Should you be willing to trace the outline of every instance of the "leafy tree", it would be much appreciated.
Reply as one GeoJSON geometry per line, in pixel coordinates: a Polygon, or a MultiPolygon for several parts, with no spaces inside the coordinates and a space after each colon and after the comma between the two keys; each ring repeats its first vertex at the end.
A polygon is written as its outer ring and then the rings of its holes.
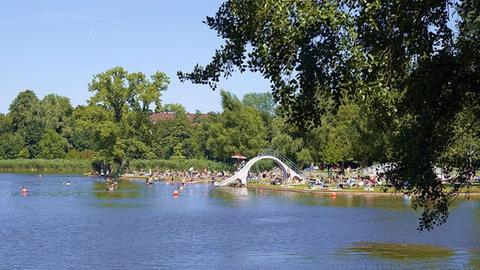
{"type": "Polygon", "coordinates": [[[271,93],[266,92],[262,93],[249,93],[245,94],[242,100],[243,105],[252,107],[256,109],[262,113],[264,120],[268,120],[272,119],[275,115],[276,103],[271,93]]]}
{"type": "Polygon", "coordinates": [[[0,115],[0,134],[5,134],[3,133],[11,132],[13,128],[13,122],[11,117],[7,115],[1,114],[0,115]]]}
{"type": "Polygon", "coordinates": [[[138,112],[151,112],[150,107],[153,103],[158,107],[160,103],[161,92],[166,90],[169,83],[169,78],[163,72],[158,72],[152,75],[149,80],[142,72],[133,73],[129,73],[121,67],[116,67],[102,73],[95,75],[92,81],[89,85],[89,90],[95,94],[90,100],[90,104],[95,104],[106,108],[113,111],[117,123],[121,122],[124,112],[130,110],[138,112]]]}
{"type": "Polygon", "coordinates": [[[212,122],[209,126],[209,136],[206,144],[208,149],[216,159],[223,160],[227,160],[233,154],[239,152],[249,157],[254,157],[260,150],[266,146],[266,132],[264,124],[260,114],[256,109],[249,107],[243,107],[239,99],[229,92],[223,91],[221,93],[222,99],[223,113],[212,122]]]}
{"type": "Polygon", "coordinates": [[[44,131],[44,121],[42,117],[42,112],[39,100],[34,92],[30,90],[27,90],[20,93],[12,102],[9,109],[9,115],[12,119],[13,131],[19,133],[24,140],[26,149],[28,150],[28,158],[35,158],[39,154],[38,143],[41,139],[44,131]]]}
{"type": "Polygon", "coordinates": [[[69,118],[73,112],[73,108],[70,102],[69,98],[53,94],[49,94],[42,99],[40,103],[41,108],[43,115],[45,126],[45,128],[54,130],[60,134],[62,134],[62,132],[67,126],[69,122],[69,118]]]}
{"type": "MultiPolygon", "coordinates": [[[[281,105],[281,112],[289,116],[291,122],[306,128],[320,126],[322,116],[330,110],[322,100],[334,100],[334,109],[339,107],[344,95],[358,98],[378,120],[382,129],[394,135],[392,159],[397,165],[388,177],[397,190],[416,195],[413,207],[423,209],[419,229],[432,229],[435,225],[444,223],[448,216],[448,207],[460,189],[447,192],[436,178],[433,169],[455,138],[454,127],[458,114],[467,109],[472,109],[474,117],[468,125],[478,125],[480,117],[480,29],[478,25],[479,3],[473,0],[454,1],[448,0],[422,2],[412,1],[355,1],[244,0],[227,0],[221,6],[214,17],[207,17],[206,23],[225,40],[225,44],[214,55],[212,61],[204,67],[197,65],[191,73],[178,73],[180,79],[215,86],[221,76],[230,76],[235,68],[260,72],[271,84],[273,96],[281,105]],[[458,25],[450,24],[450,13],[455,8],[460,19],[458,25]]],[[[470,169],[459,174],[455,181],[465,183],[474,172],[470,169]]]]}
{"type": "Polygon", "coordinates": [[[9,116],[11,117],[14,131],[17,131],[28,126],[32,122],[41,122],[41,111],[40,102],[38,98],[34,92],[30,90],[26,90],[19,93],[15,99],[11,102],[9,109],[9,116]]]}
{"type": "Polygon", "coordinates": [[[60,135],[53,129],[47,129],[43,135],[42,139],[39,141],[38,145],[39,149],[39,153],[38,157],[45,159],[60,159],[66,157],[66,152],[68,144],[67,140],[60,135]]]}
{"type": "MultiPolygon", "coordinates": [[[[101,160],[108,165],[115,165],[113,168],[118,175],[128,163],[129,158],[149,157],[151,154],[143,140],[150,138],[148,129],[149,125],[147,117],[151,110],[151,106],[156,105],[159,109],[161,92],[166,90],[169,80],[167,76],[161,72],[157,72],[148,78],[142,73],[129,73],[121,67],[116,67],[102,73],[95,75],[89,85],[89,90],[95,94],[89,101],[89,105],[98,109],[93,109],[91,113],[101,112],[101,122],[95,122],[95,126],[92,127],[96,139],[96,149],[101,160]],[[109,110],[113,112],[113,118],[101,110],[109,110]]],[[[84,121],[83,126],[89,126],[84,121]]]]}
{"type": "Polygon", "coordinates": [[[186,110],[184,106],[180,104],[176,103],[172,103],[174,104],[166,104],[161,108],[163,108],[163,112],[170,112],[178,114],[186,114],[186,110]]]}
{"type": "Polygon", "coordinates": [[[74,120],[72,140],[71,142],[75,150],[82,151],[89,149],[96,149],[97,144],[96,137],[98,130],[98,125],[96,124],[106,121],[112,117],[111,113],[104,109],[100,107],[94,106],[79,106],[74,109],[72,116],[74,120]]]}
{"type": "Polygon", "coordinates": [[[168,104],[162,107],[168,112],[174,113],[174,119],[162,121],[156,124],[154,144],[156,149],[157,156],[161,158],[170,158],[174,156],[181,157],[192,157],[192,144],[191,138],[193,129],[193,125],[188,118],[185,108],[179,104],[168,104]]]}
{"type": "Polygon", "coordinates": [[[0,135],[0,159],[15,159],[20,157],[20,155],[19,155],[23,148],[23,143],[24,145],[23,139],[19,134],[15,134],[8,132],[9,133],[4,133],[0,135]]]}
{"type": "MultiPolygon", "coordinates": [[[[285,119],[281,117],[276,117],[272,122],[272,133],[271,148],[276,151],[285,156],[291,160],[298,163],[297,156],[303,149],[307,151],[310,149],[306,149],[304,138],[304,134],[300,133],[296,128],[292,126],[287,124],[285,119]]],[[[307,156],[305,152],[301,154],[303,157],[307,156]]]]}

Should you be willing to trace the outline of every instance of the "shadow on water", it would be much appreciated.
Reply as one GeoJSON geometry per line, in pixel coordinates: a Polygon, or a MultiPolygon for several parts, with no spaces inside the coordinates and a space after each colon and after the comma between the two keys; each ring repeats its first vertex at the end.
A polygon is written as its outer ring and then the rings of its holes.
{"type": "Polygon", "coordinates": [[[209,191],[209,196],[212,198],[219,199],[220,202],[226,205],[233,206],[237,205],[237,204],[248,200],[251,195],[251,192],[246,188],[214,188],[209,191]]]}
{"type": "Polygon", "coordinates": [[[477,250],[472,250],[470,253],[470,261],[469,263],[473,270],[474,269],[480,269],[480,249],[475,249],[477,250]]]}
{"type": "Polygon", "coordinates": [[[94,204],[99,207],[106,208],[115,208],[119,209],[128,208],[135,208],[144,206],[144,204],[130,201],[133,199],[141,198],[141,191],[140,186],[136,183],[131,182],[127,181],[121,181],[115,191],[107,191],[106,188],[105,183],[101,182],[96,182],[93,186],[93,194],[95,198],[104,201],[94,204]]]}
{"type": "Polygon", "coordinates": [[[94,197],[98,199],[123,199],[136,198],[140,198],[140,188],[138,184],[132,182],[126,181],[120,181],[118,187],[115,191],[107,191],[106,188],[105,183],[101,182],[96,182],[93,187],[94,197]]]}
{"type": "MultiPolygon", "coordinates": [[[[363,207],[397,211],[414,211],[411,206],[413,199],[407,198],[393,194],[388,193],[384,194],[376,194],[360,193],[356,194],[348,193],[343,194],[338,192],[333,196],[329,193],[303,193],[287,191],[281,191],[261,189],[233,188],[225,188],[214,188],[209,191],[209,196],[215,198],[228,205],[233,206],[246,201],[254,197],[275,197],[281,199],[290,201],[300,205],[313,206],[341,207],[344,208],[358,208],[363,207]]],[[[450,205],[450,209],[455,209],[463,203],[466,199],[459,198],[450,205]]]]}
{"type": "Polygon", "coordinates": [[[287,198],[292,201],[301,205],[316,206],[347,207],[347,208],[364,207],[379,208],[389,210],[405,211],[410,210],[410,200],[406,200],[399,196],[388,195],[356,194],[347,194],[335,193],[335,197],[328,193],[324,194],[313,194],[281,191],[263,190],[259,189],[257,190],[253,190],[252,193],[259,196],[277,196],[287,198]]]}
{"type": "Polygon", "coordinates": [[[394,260],[408,262],[408,261],[427,260],[436,260],[447,259],[453,256],[454,254],[453,250],[444,247],[431,245],[403,243],[389,243],[367,242],[359,242],[342,250],[343,253],[350,254],[365,254],[376,258],[394,260]]]}

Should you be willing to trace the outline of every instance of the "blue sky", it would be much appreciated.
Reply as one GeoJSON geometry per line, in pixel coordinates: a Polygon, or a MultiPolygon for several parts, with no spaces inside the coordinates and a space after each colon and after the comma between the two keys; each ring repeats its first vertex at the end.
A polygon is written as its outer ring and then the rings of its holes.
{"type": "MultiPolygon", "coordinates": [[[[169,88],[162,98],[164,103],[182,103],[188,110],[217,111],[221,109],[218,89],[215,93],[208,86],[180,83],[176,75],[177,70],[190,71],[196,63],[204,64],[208,63],[215,50],[223,42],[202,21],[209,15],[214,15],[222,1],[218,0],[191,0],[157,1],[144,0],[130,1],[123,0],[39,1],[1,1],[0,9],[0,113],[6,113],[11,102],[19,92],[25,89],[33,89],[40,98],[49,93],[55,93],[69,97],[74,105],[84,104],[91,94],[86,88],[93,75],[115,66],[124,66],[129,72],[140,71],[148,75],[158,70],[166,73],[172,78],[169,88]]],[[[269,91],[269,84],[260,75],[248,73],[237,73],[232,78],[220,82],[219,87],[230,91],[241,97],[247,92],[269,91]]]]}

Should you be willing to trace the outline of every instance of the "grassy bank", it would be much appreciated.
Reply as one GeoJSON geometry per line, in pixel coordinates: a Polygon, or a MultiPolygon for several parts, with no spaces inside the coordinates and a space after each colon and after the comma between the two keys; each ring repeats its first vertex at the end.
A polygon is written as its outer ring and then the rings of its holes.
{"type": "MultiPolygon", "coordinates": [[[[92,167],[92,160],[86,159],[82,160],[66,159],[56,159],[52,160],[38,159],[16,159],[12,160],[0,160],[0,172],[70,172],[85,173],[90,171],[92,167]]],[[[130,161],[129,166],[130,171],[136,170],[136,171],[153,169],[151,170],[187,170],[192,167],[197,170],[202,170],[205,168],[218,171],[231,169],[231,165],[227,164],[208,160],[188,159],[182,160],[134,160],[130,161]]]]}
{"type": "Polygon", "coordinates": [[[91,168],[91,160],[76,160],[56,159],[52,160],[38,159],[16,159],[14,160],[0,160],[0,171],[3,172],[88,172],[91,168]]]}

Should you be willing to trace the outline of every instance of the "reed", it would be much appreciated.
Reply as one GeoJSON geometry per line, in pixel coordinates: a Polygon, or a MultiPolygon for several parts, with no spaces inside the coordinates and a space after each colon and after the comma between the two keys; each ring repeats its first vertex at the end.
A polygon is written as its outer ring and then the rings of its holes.
{"type": "MultiPolygon", "coordinates": [[[[55,159],[51,160],[41,159],[13,159],[11,160],[0,160],[0,171],[5,172],[40,172],[44,171],[59,172],[91,172],[93,159],[55,159]]],[[[201,171],[207,168],[211,171],[217,170],[215,171],[231,170],[232,166],[228,164],[209,160],[197,159],[173,159],[169,160],[133,160],[129,162],[129,171],[138,171],[142,170],[146,171],[150,169],[163,171],[166,170],[187,170],[192,167],[196,170],[201,171]]]]}

